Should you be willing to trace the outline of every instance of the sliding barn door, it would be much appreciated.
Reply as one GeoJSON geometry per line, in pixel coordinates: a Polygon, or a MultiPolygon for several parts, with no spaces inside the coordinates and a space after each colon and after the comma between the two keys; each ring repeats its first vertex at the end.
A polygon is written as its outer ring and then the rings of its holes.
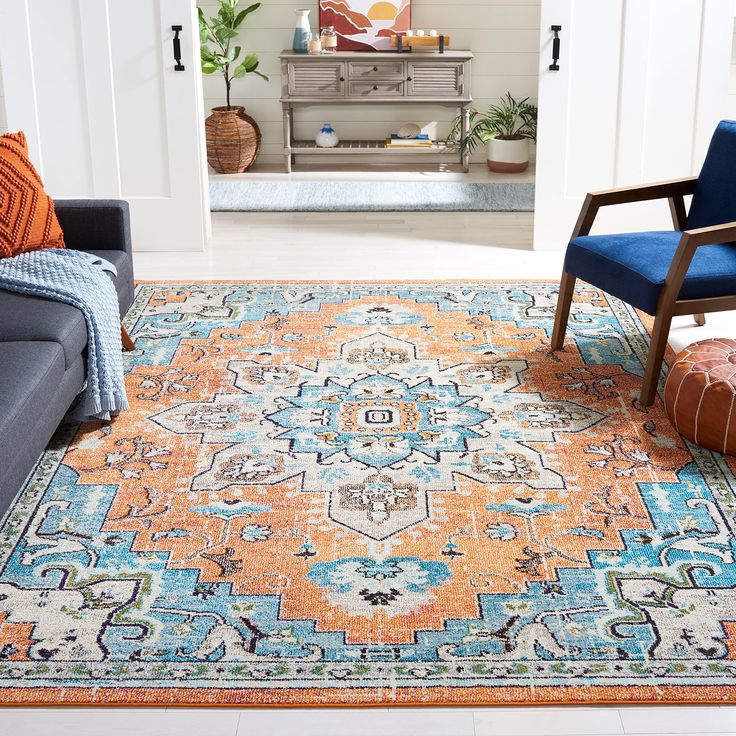
{"type": "Polygon", "coordinates": [[[129,201],[135,250],[202,250],[210,227],[203,136],[203,112],[195,0],[0,0],[0,45],[9,130],[25,130],[33,159],[40,170],[49,193],[56,197],[124,198],[129,201]],[[174,60],[174,26],[179,26],[180,65],[174,60]]]}
{"type": "MultiPolygon", "coordinates": [[[[566,246],[586,192],[590,191],[697,174],[715,124],[726,115],[728,80],[734,19],[734,0],[542,0],[539,105],[534,249],[561,249],[566,246]],[[551,70],[554,45],[552,26],[559,26],[559,70],[551,70]]],[[[663,228],[672,227],[666,203],[612,207],[602,211],[593,232],[663,228]]]]}

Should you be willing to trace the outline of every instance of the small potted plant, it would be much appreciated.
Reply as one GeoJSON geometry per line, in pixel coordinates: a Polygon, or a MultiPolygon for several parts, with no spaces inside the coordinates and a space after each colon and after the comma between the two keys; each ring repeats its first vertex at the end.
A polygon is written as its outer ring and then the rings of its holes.
{"type": "Polygon", "coordinates": [[[490,105],[485,113],[471,108],[469,131],[462,136],[462,116],[457,116],[447,140],[448,145],[459,147],[461,151],[472,153],[479,144],[485,144],[487,148],[487,165],[491,171],[507,173],[523,172],[529,165],[529,140],[535,141],[537,130],[537,107],[529,103],[527,98],[517,102],[508,91],[497,105],[490,105]]]}
{"type": "Polygon", "coordinates": [[[238,12],[239,0],[219,0],[219,9],[216,15],[207,20],[202,9],[198,7],[201,49],[201,63],[203,74],[221,73],[224,79],[227,105],[213,108],[212,113],[205,121],[205,127],[208,162],[217,173],[239,173],[248,170],[255,160],[261,146],[261,133],[256,121],[245,113],[244,106],[231,106],[231,87],[233,79],[241,78],[248,74],[256,74],[268,82],[268,77],[258,71],[259,60],[255,52],[245,53],[241,59],[242,46],[232,45],[238,34],[238,29],[248,15],[260,8],[260,2],[251,5],[238,12]]]}

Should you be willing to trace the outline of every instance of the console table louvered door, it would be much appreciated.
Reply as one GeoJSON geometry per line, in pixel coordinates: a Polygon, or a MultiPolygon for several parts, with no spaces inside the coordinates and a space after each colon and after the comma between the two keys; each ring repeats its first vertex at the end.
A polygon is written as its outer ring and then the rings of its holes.
{"type": "Polygon", "coordinates": [[[289,173],[299,154],[335,155],[344,154],[396,156],[402,154],[444,154],[458,160],[464,171],[468,172],[468,156],[437,142],[430,148],[389,148],[384,140],[343,140],[336,148],[320,148],[312,141],[294,139],[294,109],[300,107],[346,105],[434,105],[456,108],[460,111],[463,133],[467,130],[469,122],[471,52],[462,50],[448,50],[441,54],[417,52],[343,52],[311,56],[285,51],[280,55],[282,72],[282,99],[285,167],[289,173]]]}

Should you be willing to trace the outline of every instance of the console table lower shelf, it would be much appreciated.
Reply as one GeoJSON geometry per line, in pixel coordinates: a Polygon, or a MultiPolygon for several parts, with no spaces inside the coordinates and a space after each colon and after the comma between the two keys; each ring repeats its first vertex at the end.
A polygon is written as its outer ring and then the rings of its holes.
{"type": "Polygon", "coordinates": [[[372,155],[383,154],[390,156],[409,154],[433,154],[437,153],[444,154],[457,152],[456,149],[440,143],[435,143],[430,146],[388,146],[385,141],[377,140],[350,140],[340,141],[337,146],[329,148],[318,147],[314,141],[304,140],[294,140],[291,146],[291,155],[304,154],[338,154],[342,153],[359,154],[363,153],[372,155]]]}

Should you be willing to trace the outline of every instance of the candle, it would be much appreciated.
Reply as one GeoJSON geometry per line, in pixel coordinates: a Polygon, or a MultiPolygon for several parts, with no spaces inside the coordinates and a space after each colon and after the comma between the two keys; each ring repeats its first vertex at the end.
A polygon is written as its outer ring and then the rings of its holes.
{"type": "Polygon", "coordinates": [[[319,34],[311,33],[308,38],[307,43],[307,48],[308,54],[314,55],[321,54],[322,50],[322,43],[319,34]]]}

